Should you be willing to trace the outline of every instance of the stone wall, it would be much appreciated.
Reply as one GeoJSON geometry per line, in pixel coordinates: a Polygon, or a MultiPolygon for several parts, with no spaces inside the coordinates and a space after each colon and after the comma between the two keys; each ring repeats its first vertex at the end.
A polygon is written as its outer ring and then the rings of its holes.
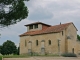
{"type": "Polygon", "coordinates": [[[32,52],[41,53],[42,50],[40,49],[43,47],[41,47],[43,43],[45,50],[46,53],[59,54],[60,53],[61,54],[67,52],[68,52],[72,53],[74,48],[74,53],[78,54],[78,52],[80,48],[78,48],[77,39],[77,32],[75,26],[72,24],[70,25],[65,29],[61,32],[57,33],[53,33],[38,35],[30,36],[26,36],[20,37],[20,54],[24,54],[28,53],[31,48],[31,50],[32,52]],[[36,45],[36,40],[38,40],[38,45],[36,45]],[[51,40],[51,45],[49,45],[49,40],[51,40]],[[40,42],[44,40],[44,43],[40,42]],[[25,43],[25,39],[26,41],[26,46],[25,43]],[[31,42],[31,44],[28,43],[31,42]]]}
{"type": "Polygon", "coordinates": [[[74,53],[77,54],[77,50],[79,50],[75,47],[77,47],[76,41],[77,43],[77,32],[75,26],[73,24],[69,25],[69,26],[66,30],[66,43],[67,43],[66,47],[67,51],[65,52],[72,53],[73,53],[73,49],[74,51],[74,53]]]}
{"type": "Polygon", "coordinates": [[[41,53],[41,41],[44,40],[44,42],[45,52],[49,53],[53,53],[57,54],[59,51],[58,40],[60,40],[60,51],[61,53],[65,52],[65,44],[64,46],[65,42],[65,31],[63,36],[62,37],[62,32],[58,33],[53,33],[40,35],[30,36],[25,36],[20,38],[20,54],[28,53],[28,50],[30,46],[32,51],[32,52],[41,53]],[[29,46],[29,41],[33,42],[32,43],[31,47],[30,44],[29,46]],[[36,40],[38,40],[38,47],[36,44],[36,40]],[[49,40],[51,40],[51,45],[49,45],[49,40]],[[27,44],[25,47],[25,39],[27,44]]]}

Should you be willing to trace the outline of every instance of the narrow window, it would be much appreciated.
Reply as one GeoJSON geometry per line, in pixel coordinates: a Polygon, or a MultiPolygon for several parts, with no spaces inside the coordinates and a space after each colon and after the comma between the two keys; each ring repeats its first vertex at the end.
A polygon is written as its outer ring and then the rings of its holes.
{"type": "Polygon", "coordinates": [[[63,35],[63,30],[62,32],[62,37],[63,35]]]}
{"type": "Polygon", "coordinates": [[[26,39],[25,42],[25,48],[27,44],[26,43],[26,39]]]}
{"type": "Polygon", "coordinates": [[[30,24],[29,29],[33,29],[33,25],[31,25],[30,24]]]}
{"type": "Polygon", "coordinates": [[[36,24],[35,23],[34,28],[38,28],[38,24],[36,24]]]}
{"type": "Polygon", "coordinates": [[[51,45],[51,40],[49,40],[49,45],[51,45]]]}
{"type": "Polygon", "coordinates": [[[36,40],[36,46],[38,46],[38,40],[36,40]]]}
{"type": "Polygon", "coordinates": [[[74,48],[72,48],[72,52],[74,55],[74,48]]]}

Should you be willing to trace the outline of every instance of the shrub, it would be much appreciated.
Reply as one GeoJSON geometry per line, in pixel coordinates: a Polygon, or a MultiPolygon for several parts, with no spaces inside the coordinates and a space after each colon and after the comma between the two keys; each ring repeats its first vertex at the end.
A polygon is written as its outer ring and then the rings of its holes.
{"type": "Polygon", "coordinates": [[[65,57],[77,57],[77,55],[73,53],[63,53],[62,56],[65,57]]]}
{"type": "Polygon", "coordinates": [[[0,56],[0,60],[2,60],[2,56],[0,56]]]}

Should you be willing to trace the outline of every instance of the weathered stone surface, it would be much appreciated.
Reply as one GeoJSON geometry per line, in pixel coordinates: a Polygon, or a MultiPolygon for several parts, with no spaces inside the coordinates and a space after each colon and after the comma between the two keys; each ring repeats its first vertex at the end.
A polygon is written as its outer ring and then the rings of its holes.
{"type": "Polygon", "coordinates": [[[20,54],[27,54],[29,49],[31,49],[31,51],[37,53],[41,54],[41,50],[42,46],[43,45],[45,49],[45,53],[46,53],[50,54],[48,53],[53,54],[60,54],[68,52],[69,53],[73,53],[74,52],[76,54],[80,53],[80,43],[78,42],[77,41],[77,32],[75,26],[72,24],[70,24],[67,28],[63,30],[63,34],[62,36],[62,32],[56,33],[42,34],[40,35],[28,36],[24,36],[20,37],[20,54]],[[36,44],[36,40],[38,40],[38,47],[36,44]],[[49,40],[51,40],[51,45],[49,45],[49,40]],[[26,44],[27,44],[25,47],[25,41],[26,39],[26,44]],[[31,41],[31,44],[29,44],[29,41],[31,41]],[[44,43],[41,42],[44,40],[44,43]],[[66,38],[69,37],[71,38],[66,38]]]}

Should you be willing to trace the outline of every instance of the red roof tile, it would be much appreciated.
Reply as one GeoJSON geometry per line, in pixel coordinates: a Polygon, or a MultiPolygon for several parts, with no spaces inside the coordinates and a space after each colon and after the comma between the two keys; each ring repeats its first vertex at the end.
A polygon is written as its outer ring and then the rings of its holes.
{"type": "Polygon", "coordinates": [[[41,34],[52,33],[52,32],[55,33],[60,32],[66,28],[71,24],[73,24],[71,23],[73,22],[69,23],[58,25],[52,26],[42,30],[32,31],[26,32],[20,35],[20,38],[22,36],[33,35],[37,35],[41,34]]]}

